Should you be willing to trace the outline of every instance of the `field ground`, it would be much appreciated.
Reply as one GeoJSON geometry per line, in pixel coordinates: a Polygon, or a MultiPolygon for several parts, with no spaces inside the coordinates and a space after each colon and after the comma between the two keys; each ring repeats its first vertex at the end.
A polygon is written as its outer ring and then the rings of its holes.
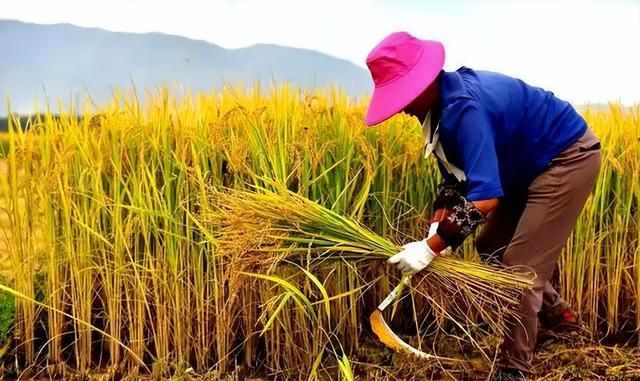
{"type": "MultiPolygon", "coordinates": [[[[527,380],[534,381],[588,381],[592,380],[613,381],[640,381],[640,348],[609,346],[586,342],[582,339],[566,338],[559,340],[553,340],[542,345],[535,358],[535,374],[527,380]]],[[[358,381],[477,381],[486,380],[490,370],[488,362],[472,357],[455,365],[445,365],[450,369],[448,374],[440,370],[435,370],[432,363],[392,353],[375,343],[369,343],[361,352],[359,361],[352,360],[353,369],[358,381]]],[[[172,381],[265,381],[273,378],[244,376],[241,372],[221,377],[216,372],[200,375],[187,372],[167,380],[172,381]]],[[[70,375],[65,380],[107,381],[113,378],[106,374],[95,373],[88,378],[70,375]]],[[[122,381],[153,381],[149,375],[148,376],[122,377],[122,381]]],[[[333,369],[331,379],[336,380],[337,369],[333,369]]],[[[38,377],[37,381],[51,380],[49,377],[38,377]]],[[[16,380],[6,377],[2,380],[16,380]]]]}
{"type": "MultiPolygon", "coordinates": [[[[594,342],[590,342],[580,337],[567,336],[546,341],[540,345],[534,359],[534,372],[529,379],[538,381],[619,380],[640,380],[640,352],[638,348],[600,345],[594,342]]],[[[477,358],[470,358],[456,366],[451,366],[449,374],[428,371],[425,366],[412,359],[405,358],[394,361],[395,365],[379,373],[389,372],[387,378],[379,377],[380,380],[462,380],[467,381],[484,380],[488,378],[490,370],[488,361],[477,358]]],[[[457,355],[453,353],[451,357],[458,358],[466,357],[458,351],[457,355]]],[[[487,353],[495,353],[488,349],[487,353]]]]}
{"type": "MultiPolygon", "coordinates": [[[[541,338],[534,360],[534,373],[526,380],[531,381],[640,381],[640,346],[598,343],[576,334],[552,335],[541,338]]],[[[392,352],[373,339],[365,339],[359,352],[350,359],[356,381],[479,381],[487,379],[491,370],[491,361],[481,358],[478,350],[472,348],[468,342],[452,336],[444,336],[437,340],[437,349],[440,356],[461,360],[437,363],[431,361],[417,360],[413,357],[392,352]]],[[[0,374],[0,380],[14,381],[28,379],[36,381],[54,380],[91,381],[119,380],[124,381],[253,381],[292,380],[297,378],[277,377],[251,374],[240,367],[234,373],[221,376],[216,372],[197,374],[189,370],[169,378],[154,378],[148,375],[134,377],[93,372],[88,376],[81,376],[70,371],[63,377],[53,377],[33,374],[26,378],[17,378],[0,374]]],[[[495,353],[494,349],[498,343],[493,336],[488,336],[486,340],[480,343],[484,351],[490,356],[495,353]]],[[[345,378],[336,377],[338,372],[337,367],[327,367],[330,376],[320,374],[318,381],[341,380],[345,378]]],[[[403,337],[407,342],[411,342],[411,337],[403,337]]]]}

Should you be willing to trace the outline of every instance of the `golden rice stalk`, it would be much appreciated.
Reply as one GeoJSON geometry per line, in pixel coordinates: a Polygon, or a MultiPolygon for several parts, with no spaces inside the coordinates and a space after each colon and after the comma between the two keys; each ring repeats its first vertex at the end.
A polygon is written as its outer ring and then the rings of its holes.
{"type": "MultiPolygon", "coordinates": [[[[285,189],[275,191],[257,187],[255,191],[239,190],[217,191],[212,192],[217,210],[203,211],[202,218],[217,226],[216,243],[221,251],[233,256],[237,256],[248,265],[258,267],[272,267],[283,260],[292,261],[310,259],[318,263],[334,259],[353,261],[372,260],[384,260],[401,250],[399,245],[377,234],[351,218],[343,216],[298,194],[285,189]]],[[[464,323],[472,323],[472,316],[479,316],[495,331],[502,332],[502,314],[512,314],[514,310],[508,308],[518,301],[522,292],[531,288],[533,281],[532,273],[522,269],[502,268],[464,260],[451,256],[442,256],[436,258],[426,270],[414,277],[418,294],[427,299],[434,309],[452,318],[450,308],[456,308],[456,317],[470,318],[464,323]]]]}

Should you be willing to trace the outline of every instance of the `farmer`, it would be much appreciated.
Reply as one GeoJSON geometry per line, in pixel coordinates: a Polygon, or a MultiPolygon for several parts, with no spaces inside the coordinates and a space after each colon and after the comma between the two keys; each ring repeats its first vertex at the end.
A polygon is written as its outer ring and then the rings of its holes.
{"type": "Polygon", "coordinates": [[[476,240],[477,250],[485,260],[495,258],[507,266],[522,266],[535,271],[537,276],[532,290],[523,295],[519,305],[520,323],[512,322],[500,350],[499,369],[492,375],[492,380],[521,380],[530,369],[540,320],[551,327],[576,323],[576,319],[566,303],[549,283],[555,265],[598,175],[600,164],[600,144],[583,119],[570,104],[555,97],[552,93],[505,75],[462,67],[454,72],[443,72],[444,48],[440,42],[418,39],[403,31],[385,37],[368,55],[367,62],[375,87],[365,120],[368,125],[375,125],[400,112],[419,118],[426,138],[425,156],[435,155],[443,178],[434,205],[434,222],[427,238],[403,246],[403,251],[388,259],[402,272],[415,273],[423,270],[446,247],[456,248],[482,225],[476,240]]]}

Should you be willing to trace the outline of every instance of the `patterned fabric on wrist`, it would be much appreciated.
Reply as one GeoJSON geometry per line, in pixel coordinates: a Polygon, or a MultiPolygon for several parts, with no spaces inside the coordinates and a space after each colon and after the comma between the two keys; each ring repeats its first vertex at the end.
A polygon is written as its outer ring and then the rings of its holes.
{"type": "Polygon", "coordinates": [[[464,201],[465,183],[459,182],[454,183],[448,182],[444,182],[440,183],[437,190],[437,195],[433,207],[434,210],[443,209],[451,209],[455,206],[463,203],[464,201]]]}
{"type": "Polygon", "coordinates": [[[463,198],[463,203],[453,207],[447,217],[439,223],[437,233],[446,243],[454,249],[461,245],[465,239],[475,231],[479,225],[483,224],[486,220],[483,214],[469,201],[463,198]]]}

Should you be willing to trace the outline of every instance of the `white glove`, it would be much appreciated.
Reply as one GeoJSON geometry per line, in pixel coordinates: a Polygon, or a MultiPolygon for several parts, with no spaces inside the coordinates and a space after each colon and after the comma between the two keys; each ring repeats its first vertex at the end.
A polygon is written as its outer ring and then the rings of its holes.
{"type": "Polygon", "coordinates": [[[427,238],[428,239],[437,234],[437,230],[439,225],[439,222],[432,222],[428,233],[427,238]]]}
{"type": "Polygon", "coordinates": [[[396,266],[401,272],[406,273],[414,274],[426,268],[437,255],[429,246],[426,239],[423,240],[409,243],[403,246],[404,250],[388,259],[388,263],[397,265],[396,266]]]}

